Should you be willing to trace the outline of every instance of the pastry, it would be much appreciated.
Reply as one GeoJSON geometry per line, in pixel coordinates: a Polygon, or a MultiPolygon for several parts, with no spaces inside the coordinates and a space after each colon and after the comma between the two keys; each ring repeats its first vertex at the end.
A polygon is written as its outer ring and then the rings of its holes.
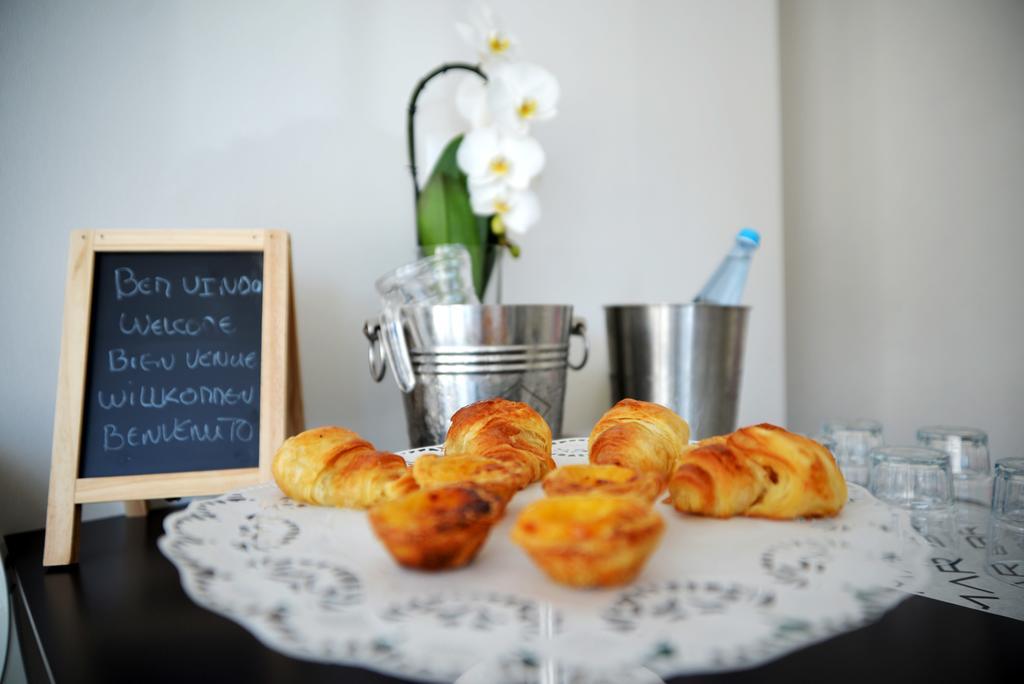
{"type": "Polygon", "coordinates": [[[272,474],[280,489],[289,497],[300,502],[326,506],[366,508],[382,501],[398,497],[416,489],[417,485],[404,459],[395,454],[376,451],[372,444],[350,430],[338,427],[322,427],[305,431],[286,440],[274,456],[272,474]]]}
{"type": "Polygon", "coordinates": [[[369,511],[369,518],[373,531],[398,563],[409,568],[432,571],[458,568],[467,564],[476,556],[494,523],[502,515],[503,503],[489,491],[470,485],[457,484],[418,490],[399,498],[379,504],[369,511]]]}
{"type": "Polygon", "coordinates": [[[488,490],[507,503],[515,493],[530,483],[533,476],[533,469],[524,462],[517,460],[503,460],[468,454],[441,456],[426,454],[414,461],[412,468],[415,481],[422,489],[450,484],[469,483],[488,490]]]}
{"type": "Polygon", "coordinates": [[[763,495],[768,483],[767,475],[756,463],[738,455],[728,446],[724,438],[712,438],[686,450],[678,460],[676,468],[669,481],[669,498],[678,511],[714,517],[725,518],[743,514],[763,495]]]}
{"type": "Polygon", "coordinates": [[[548,497],[530,504],[520,514],[511,533],[513,541],[523,547],[537,565],[554,581],[576,587],[610,587],[628,583],[636,577],[660,540],[664,526],[662,518],[645,502],[633,496],[585,495],[548,497]]]}
{"type": "Polygon", "coordinates": [[[581,464],[562,466],[547,475],[542,483],[545,492],[550,496],[560,496],[576,494],[633,495],[652,504],[664,488],[664,479],[657,473],[637,471],[616,465],[581,464]]]}
{"type": "Polygon", "coordinates": [[[768,479],[765,495],[748,509],[746,515],[767,518],[824,517],[833,516],[840,512],[848,499],[848,493],[844,477],[829,450],[816,441],[770,424],[762,424],[737,430],[729,439],[730,446],[739,453],[745,455],[763,469],[768,479]]]}
{"type": "Polygon", "coordinates": [[[540,480],[546,473],[555,468],[555,464],[551,456],[552,438],[550,427],[536,411],[526,404],[497,398],[474,403],[464,407],[453,415],[444,447],[445,457],[457,455],[472,455],[522,463],[530,469],[532,482],[540,480]]]}
{"type": "Polygon", "coordinates": [[[817,442],[770,424],[761,424],[740,429],[729,435],[700,442],[681,456],[669,483],[669,501],[681,512],[718,517],[740,515],[778,519],[835,516],[848,500],[845,481],[831,453],[817,442]]]}
{"type": "Polygon", "coordinates": [[[590,462],[596,464],[613,464],[641,471],[656,473],[666,479],[671,474],[675,460],[688,445],[690,432],[687,422],[671,410],[658,404],[624,398],[603,415],[591,432],[588,443],[590,462]]]}

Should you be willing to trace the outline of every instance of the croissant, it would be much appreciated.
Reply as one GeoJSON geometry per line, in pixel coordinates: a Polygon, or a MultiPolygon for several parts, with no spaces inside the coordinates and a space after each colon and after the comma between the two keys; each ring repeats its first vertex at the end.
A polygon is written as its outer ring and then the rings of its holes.
{"type": "Polygon", "coordinates": [[[272,466],[273,477],[282,491],[293,500],[317,505],[360,508],[367,508],[385,500],[392,499],[415,490],[417,486],[404,459],[395,454],[376,451],[372,444],[350,430],[338,427],[322,427],[305,431],[286,440],[275,455],[272,466]]]}
{"type": "Polygon", "coordinates": [[[817,442],[770,424],[761,424],[740,429],[729,435],[705,440],[683,454],[669,482],[669,501],[681,512],[720,517],[739,515],[777,519],[835,516],[848,500],[845,481],[830,452],[817,442]]]}
{"type": "Polygon", "coordinates": [[[737,456],[728,445],[725,438],[717,437],[701,442],[683,453],[678,460],[676,468],[669,481],[669,498],[678,511],[722,518],[744,514],[764,493],[769,482],[764,470],[748,459],[737,456]]]}
{"type": "Polygon", "coordinates": [[[540,414],[526,404],[497,398],[477,402],[462,408],[453,415],[444,447],[445,457],[457,455],[472,455],[518,462],[528,467],[531,475],[530,482],[538,481],[556,466],[551,456],[552,444],[551,429],[540,414]]]}
{"type": "Polygon", "coordinates": [[[602,416],[591,432],[588,443],[590,462],[596,464],[609,464],[622,466],[639,471],[652,472],[667,478],[670,474],[677,456],[682,453],[689,443],[689,427],[685,420],[669,409],[661,405],[627,398],[620,401],[602,416]]]}

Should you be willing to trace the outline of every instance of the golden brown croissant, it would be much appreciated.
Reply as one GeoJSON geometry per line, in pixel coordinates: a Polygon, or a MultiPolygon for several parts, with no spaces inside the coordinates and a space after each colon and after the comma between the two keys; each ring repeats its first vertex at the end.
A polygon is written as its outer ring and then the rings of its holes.
{"type": "Polygon", "coordinates": [[[456,455],[472,455],[520,462],[530,468],[532,482],[539,480],[556,466],[551,456],[552,442],[551,429],[540,414],[526,404],[497,398],[474,403],[464,407],[453,415],[444,448],[445,457],[456,455]]]}
{"type": "Polygon", "coordinates": [[[669,409],[661,405],[627,398],[620,401],[602,416],[591,432],[588,443],[590,463],[618,465],[640,471],[653,472],[667,478],[672,471],[675,460],[687,447],[689,440],[689,427],[685,420],[669,409]]]}
{"type": "Polygon", "coordinates": [[[767,475],[759,466],[748,459],[738,457],[727,444],[725,438],[713,438],[704,441],[684,452],[677,462],[677,466],[669,482],[670,499],[678,511],[722,518],[741,515],[764,494],[768,481],[767,475]]]}
{"type": "Polygon", "coordinates": [[[820,443],[769,424],[761,424],[740,429],[729,435],[705,440],[683,454],[669,483],[669,501],[682,512],[719,517],[738,515],[779,519],[836,515],[848,500],[845,481],[831,454],[820,443]]]}
{"type": "Polygon", "coordinates": [[[367,508],[379,502],[397,497],[416,489],[417,485],[404,459],[394,454],[376,451],[371,443],[363,439],[356,433],[340,427],[322,427],[305,431],[286,440],[275,455],[272,467],[273,476],[281,490],[292,499],[306,503],[328,506],[367,508]]]}

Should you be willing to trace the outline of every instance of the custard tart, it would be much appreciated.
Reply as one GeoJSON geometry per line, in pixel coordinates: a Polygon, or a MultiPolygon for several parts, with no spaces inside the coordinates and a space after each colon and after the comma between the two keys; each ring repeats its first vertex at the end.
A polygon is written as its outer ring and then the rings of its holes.
{"type": "Polygon", "coordinates": [[[537,565],[554,581],[574,587],[607,587],[627,584],[637,576],[656,547],[663,533],[664,523],[660,515],[645,502],[633,496],[587,495],[569,495],[542,499],[527,506],[518,517],[511,534],[512,540],[523,547],[537,565]]]}
{"type": "Polygon", "coordinates": [[[400,498],[385,502],[371,509],[368,516],[374,532],[398,563],[409,568],[432,571],[458,568],[471,562],[483,544],[493,524],[500,518],[504,505],[500,498],[486,490],[469,484],[458,484],[417,490],[400,498]]]}
{"type": "Polygon", "coordinates": [[[639,472],[622,466],[612,465],[578,464],[559,467],[544,478],[542,485],[548,496],[559,496],[579,494],[633,495],[652,504],[664,487],[664,478],[653,472],[639,472]]]}

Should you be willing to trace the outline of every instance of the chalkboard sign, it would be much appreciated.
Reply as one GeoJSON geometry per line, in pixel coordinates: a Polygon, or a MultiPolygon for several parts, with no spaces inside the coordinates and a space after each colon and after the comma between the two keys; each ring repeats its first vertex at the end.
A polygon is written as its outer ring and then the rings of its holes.
{"type": "Polygon", "coordinates": [[[291,282],[289,237],[285,231],[80,231],[71,235],[43,565],[62,565],[76,560],[80,504],[107,501],[140,502],[148,499],[215,494],[270,479],[271,456],[286,436],[303,429],[291,282]]]}
{"type": "Polygon", "coordinates": [[[86,389],[79,477],[95,477],[259,467],[259,404],[263,252],[177,253],[96,253],[95,260],[86,389]]]}

